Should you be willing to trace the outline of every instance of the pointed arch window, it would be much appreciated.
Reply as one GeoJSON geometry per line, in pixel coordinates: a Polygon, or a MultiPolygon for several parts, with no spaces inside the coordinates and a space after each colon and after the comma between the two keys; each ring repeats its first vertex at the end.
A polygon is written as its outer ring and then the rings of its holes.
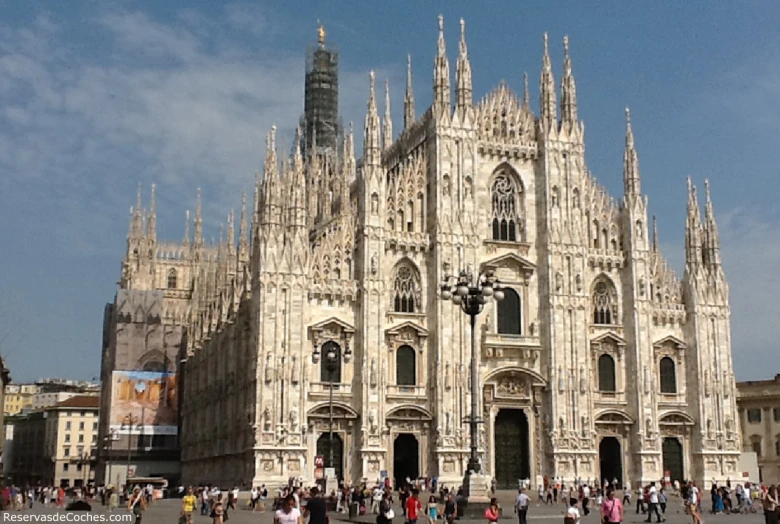
{"type": "Polygon", "coordinates": [[[394,276],[393,287],[393,311],[403,313],[413,313],[417,312],[421,309],[420,284],[418,273],[409,263],[402,263],[397,266],[394,276]]]}
{"type": "Polygon", "coordinates": [[[504,287],[504,300],[496,302],[497,312],[497,331],[499,334],[522,335],[522,324],[521,320],[522,316],[521,300],[519,294],[513,289],[508,287],[504,287]]]}
{"type": "Polygon", "coordinates": [[[342,354],[340,345],[333,341],[328,341],[321,347],[320,366],[320,382],[341,383],[341,364],[342,354]]]}
{"type": "Polygon", "coordinates": [[[398,348],[396,352],[396,384],[399,386],[416,386],[416,356],[415,351],[412,347],[405,345],[398,348]]]}
{"type": "Polygon", "coordinates": [[[167,288],[170,289],[176,289],[177,287],[177,272],[175,268],[171,268],[173,269],[170,269],[167,275],[167,288]]]}
{"type": "Polygon", "coordinates": [[[523,220],[521,201],[522,191],[515,179],[506,169],[500,169],[494,177],[491,188],[491,224],[493,240],[515,242],[522,238],[523,220]]]}
{"type": "Polygon", "coordinates": [[[593,324],[608,325],[617,324],[618,315],[617,302],[617,294],[613,284],[604,278],[597,280],[593,288],[592,298],[593,320],[593,324]]]}
{"type": "Polygon", "coordinates": [[[661,359],[659,363],[660,387],[661,393],[670,394],[677,394],[676,371],[676,365],[671,357],[666,356],[661,359]]]}
{"type": "Polygon", "coordinates": [[[599,391],[606,392],[616,392],[616,379],[615,362],[613,357],[603,353],[598,360],[599,382],[599,391]]]}

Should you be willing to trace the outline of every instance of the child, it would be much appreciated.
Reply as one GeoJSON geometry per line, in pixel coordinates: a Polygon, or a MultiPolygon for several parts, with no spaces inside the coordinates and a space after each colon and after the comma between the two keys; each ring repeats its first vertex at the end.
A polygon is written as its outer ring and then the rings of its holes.
{"type": "Polygon", "coordinates": [[[433,524],[437,521],[437,515],[438,511],[437,508],[437,504],[435,496],[431,495],[429,498],[428,507],[428,516],[430,520],[433,524]]]}

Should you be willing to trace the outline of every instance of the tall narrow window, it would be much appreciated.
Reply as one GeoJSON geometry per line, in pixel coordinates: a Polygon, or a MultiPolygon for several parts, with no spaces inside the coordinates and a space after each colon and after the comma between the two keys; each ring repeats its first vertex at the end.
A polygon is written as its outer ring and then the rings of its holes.
{"type": "Polygon", "coordinates": [[[676,367],[672,358],[668,357],[665,357],[660,360],[659,366],[660,384],[661,393],[672,394],[677,394],[676,373],[676,367]]]}
{"type": "Polygon", "coordinates": [[[411,347],[407,345],[399,347],[396,353],[396,384],[399,386],[412,386],[416,385],[416,359],[415,350],[411,347]]]}
{"type": "Polygon", "coordinates": [[[173,289],[177,288],[177,273],[176,269],[170,269],[167,276],[167,288],[169,289],[173,289]]]}
{"type": "Polygon", "coordinates": [[[491,224],[493,240],[506,241],[516,241],[522,237],[522,208],[521,204],[522,192],[508,168],[502,168],[497,173],[493,180],[491,188],[491,224]]]}
{"type": "Polygon", "coordinates": [[[599,382],[599,391],[606,392],[616,392],[616,383],[615,360],[609,355],[603,354],[598,358],[599,382]]]}
{"type": "Polygon", "coordinates": [[[322,345],[320,352],[320,378],[321,382],[341,383],[341,347],[335,342],[329,341],[322,345]]]}
{"type": "Polygon", "coordinates": [[[505,334],[518,335],[522,334],[522,324],[521,320],[522,316],[521,302],[519,294],[512,288],[504,287],[504,300],[496,302],[497,312],[497,330],[499,334],[505,334]]]}
{"type": "Polygon", "coordinates": [[[416,268],[412,267],[410,263],[406,262],[401,262],[397,267],[394,275],[393,292],[393,307],[394,311],[404,313],[413,313],[418,311],[421,305],[420,292],[420,283],[416,268]]]}
{"type": "Polygon", "coordinates": [[[596,282],[593,288],[592,298],[593,316],[593,324],[609,325],[617,323],[617,295],[614,287],[611,282],[604,278],[600,278],[596,282]]]}

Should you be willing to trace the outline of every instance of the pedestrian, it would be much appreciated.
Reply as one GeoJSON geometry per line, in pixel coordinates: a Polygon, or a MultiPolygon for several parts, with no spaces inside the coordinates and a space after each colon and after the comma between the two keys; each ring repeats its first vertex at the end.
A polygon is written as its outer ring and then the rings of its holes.
{"type": "Polygon", "coordinates": [[[436,498],[433,494],[429,498],[427,509],[427,515],[429,519],[431,524],[436,524],[438,517],[438,511],[436,498]]]}
{"type": "Polygon", "coordinates": [[[529,503],[529,498],[524,492],[523,488],[518,489],[518,495],[515,500],[514,508],[515,512],[518,516],[518,524],[527,524],[527,515],[529,503]]]}
{"type": "Polygon", "coordinates": [[[212,519],[212,524],[223,524],[225,520],[225,508],[222,501],[222,495],[223,494],[219,493],[216,498],[213,504],[210,515],[212,519]]]}
{"type": "Polygon", "coordinates": [[[489,524],[497,524],[500,514],[500,510],[496,497],[490,499],[490,506],[486,509],[485,513],[485,517],[489,524]]]}
{"type": "Polygon", "coordinates": [[[143,512],[146,508],[146,504],[145,500],[144,493],[142,493],[140,488],[136,487],[133,492],[129,498],[128,503],[128,510],[134,514],[135,518],[135,524],[141,524],[143,512]]]}
{"type": "Polygon", "coordinates": [[[578,507],[577,509],[578,502],[577,498],[571,497],[569,503],[569,507],[566,514],[564,518],[564,524],[580,524],[580,513],[578,507]]]}
{"type": "Polygon", "coordinates": [[[446,524],[453,524],[457,515],[457,508],[454,494],[450,493],[446,500],[444,511],[444,515],[446,524]]]}
{"type": "Polygon", "coordinates": [[[196,497],[194,496],[192,488],[190,487],[186,495],[182,499],[182,517],[186,520],[186,524],[193,524],[192,518],[192,514],[194,510],[196,503],[196,497]]]}
{"type": "Polygon", "coordinates": [[[274,519],[274,524],[303,524],[302,516],[299,510],[295,506],[295,499],[291,493],[284,498],[282,503],[282,507],[275,512],[274,519]]]}
{"type": "Polygon", "coordinates": [[[647,518],[644,522],[650,523],[654,512],[655,513],[657,520],[655,521],[659,523],[666,520],[661,516],[659,509],[659,499],[656,486],[654,482],[649,485],[648,491],[648,503],[647,518]]]}
{"type": "Polygon", "coordinates": [[[327,506],[325,500],[321,495],[318,488],[316,486],[311,489],[310,493],[311,497],[304,508],[303,514],[303,518],[309,518],[308,524],[328,524],[327,506]]]}
{"type": "Polygon", "coordinates": [[[607,492],[607,496],[601,506],[601,519],[603,524],[619,524],[623,521],[624,515],[624,508],[622,502],[615,497],[614,489],[607,492]]]}
{"type": "Polygon", "coordinates": [[[695,484],[695,482],[691,481],[688,488],[686,504],[692,518],[693,524],[704,524],[701,516],[699,504],[700,504],[700,496],[699,491],[695,484]]]}
{"type": "Polygon", "coordinates": [[[778,513],[780,506],[780,502],[776,485],[771,485],[766,491],[762,493],[761,497],[765,520],[765,524],[778,524],[778,513]]]}
{"type": "Polygon", "coordinates": [[[410,498],[406,500],[406,520],[407,524],[416,524],[419,514],[422,510],[422,506],[419,497],[419,492],[416,488],[412,490],[412,494],[410,498]]]}

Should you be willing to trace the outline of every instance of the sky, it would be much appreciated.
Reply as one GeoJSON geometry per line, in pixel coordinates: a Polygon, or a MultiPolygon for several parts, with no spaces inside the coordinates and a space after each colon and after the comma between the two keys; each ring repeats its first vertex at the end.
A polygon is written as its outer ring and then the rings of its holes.
{"type": "Polygon", "coordinates": [[[562,38],[569,35],[581,119],[585,122],[586,164],[615,197],[622,195],[622,159],[625,128],[623,107],[630,106],[645,193],[658,220],[662,250],[681,276],[687,176],[701,189],[709,177],[731,295],[734,366],[737,379],[770,378],[780,371],[777,357],[780,320],[780,211],[775,201],[780,191],[778,132],[780,119],[780,6],[773,2],[516,2],[512,1],[274,2],[245,3],[156,1],[0,2],[0,349],[16,382],[45,377],[89,379],[99,376],[103,307],[114,298],[136,186],[141,182],[146,206],[151,183],[157,183],[158,238],[178,241],[183,237],[185,210],[194,210],[197,187],[203,187],[205,234],[214,238],[231,208],[240,206],[241,190],[251,191],[255,170],[262,169],[265,134],[274,123],[289,142],[303,108],[304,49],[316,39],[317,20],[325,26],[328,41],[340,47],[340,107],[343,118],[362,130],[370,70],[389,82],[395,129],[401,128],[406,55],[411,53],[418,115],[429,106],[438,14],[443,14],[453,79],[461,16],[465,20],[476,100],[503,80],[520,93],[524,71],[530,74],[533,107],[537,107],[544,31],[549,33],[554,71],[559,83],[562,69],[562,38]]]}

